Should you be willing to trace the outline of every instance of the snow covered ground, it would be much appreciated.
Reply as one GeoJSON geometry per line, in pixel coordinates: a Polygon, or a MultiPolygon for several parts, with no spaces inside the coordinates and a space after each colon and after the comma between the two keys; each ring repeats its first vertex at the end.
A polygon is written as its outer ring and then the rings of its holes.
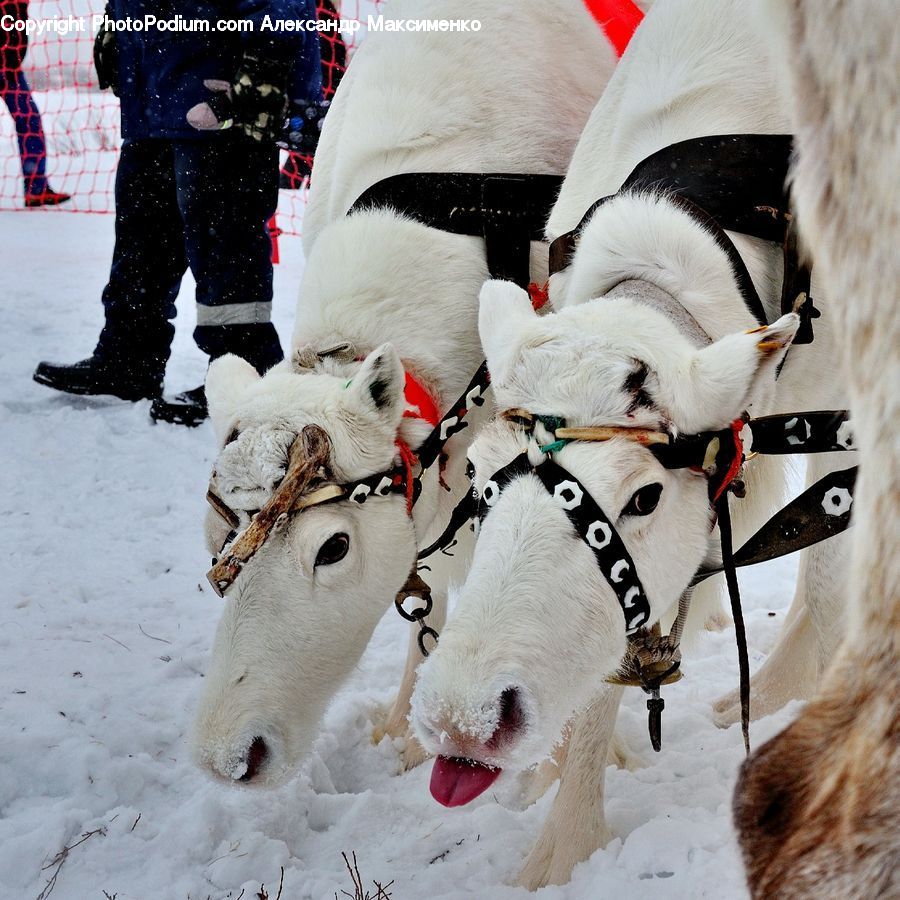
{"type": "MultiPolygon", "coordinates": [[[[263,882],[273,898],[284,866],[284,900],[320,899],[353,890],[340,853],[355,851],[366,887],[391,881],[394,900],[528,897],[509,886],[538,833],[554,791],[526,811],[507,810],[490,794],[463,809],[444,810],[428,794],[429,765],[400,776],[396,749],[387,742],[375,747],[369,738],[377,708],[390,702],[406,647],[406,625],[389,611],[365,656],[329,712],[311,759],[292,781],[275,791],[236,788],[213,782],[192,765],[185,741],[221,605],[204,580],[209,560],[200,532],[214,443],[210,430],[150,425],[147,404],[60,396],[30,381],[38,359],[76,360],[90,353],[101,321],[100,296],[112,248],[112,217],[44,212],[0,213],[4,319],[0,343],[0,510],[7,567],[0,609],[0,715],[4,736],[0,760],[0,898],[37,899],[56,872],[53,900],[179,900],[255,898],[263,882]],[[57,869],[53,858],[88,833],[57,869]]],[[[631,690],[620,718],[621,729],[647,765],[635,771],[608,770],[608,811],[617,839],[576,869],[571,884],[541,891],[543,900],[746,897],[729,812],[734,775],[743,755],[739,727],[720,732],[711,721],[710,702],[738,681],[732,629],[703,636],[681,683],[665,691],[664,750],[653,755],[646,737],[644,695],[631,690]]],[[[796,569],[790,560],[742,576],[753,666],[773,642],[790,597],[796,569]]],[[[191,285],[185,283],[169,387],[193,387],[202,379],[205,361],[190,341],[193,319],[191,285]]],[[[288,336],[302,258],[298,240],[284,238],[276,285],[276,319],[282,336],[288,336]]],[[[786,723],[788,711],[751,727],[756,744],[786,723]]]]}

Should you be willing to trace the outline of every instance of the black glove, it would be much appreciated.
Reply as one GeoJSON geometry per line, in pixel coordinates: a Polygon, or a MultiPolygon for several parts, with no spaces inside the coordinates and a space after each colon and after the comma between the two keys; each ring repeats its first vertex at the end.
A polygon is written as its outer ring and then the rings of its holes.
{"type": "Polygon", "coordinates": [[[99,87],[103,90],[110,88],[115,96],[119,97],[118,66],[118,48],[114,31],[103,26],[99,29],[94,41],[93,56],[99,83],[99,87]]]}
{"type": "Polygon", "coordinates": [[[287,104],[286,90],[292,67],[288,64],[264,60],[253,54],[245,53],[242,64],[232,85],[232,99],[235,122],[241,125],[247,135],[256,140],[275,140],[282,132],[287,104]]]}
{"type": "Polygon", "coordinates": [[[279,142],[287,149],[293,153],[311,157],[315,155],[324,120],[330,106],[330,100],[318,100],[308,102],[292,101],[287,124],[283,140],[279,142]]]}
{"type": "Polygon", "coordinates": [[[208,101],[194,106],[187,113],[187,121],[198,130],[216,130],[238,125],[248,136],[257,141],[268,140],[273,141],[282,134],[287,103],[285,93],[287,82],[291,69],[289,64],[263,60],[254,54],[245,53],[240,68],[231,84],[216,80],[205,80],[204,85],[215,93],[208,101]]]}

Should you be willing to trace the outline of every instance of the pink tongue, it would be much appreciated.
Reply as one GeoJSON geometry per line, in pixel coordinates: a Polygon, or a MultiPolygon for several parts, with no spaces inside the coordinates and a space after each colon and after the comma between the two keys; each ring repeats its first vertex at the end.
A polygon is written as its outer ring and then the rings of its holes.
{"type": "Polygon", "coordinates": [[[466,759],[438,756],[435,761],[430,782],[430,791],[435,800],[447,807],[454,807],[467,804],[489,788],[501,773],[502,769],[489,767],[480,763],[466,759]]]}

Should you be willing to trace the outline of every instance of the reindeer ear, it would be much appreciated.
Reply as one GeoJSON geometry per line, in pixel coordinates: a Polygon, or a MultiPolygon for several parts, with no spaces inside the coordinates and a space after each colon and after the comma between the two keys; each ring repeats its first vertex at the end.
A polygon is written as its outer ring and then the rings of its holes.
{"type": "Polygon", "coordinates": [[[211,421],[218,440],[222,443],[231,427],[231,421],[248,386],[258,381],[261,377],[255,368],[245,360],[232,354],[228,354],[215,360],[209,365],[205,385],[205,389],[211,421]]]}
{"type": "Polygon", "coordinates": [[[677,401],[682,413],[682,427],[689,431],[699,431],[724,427],[745,411],[767,381],[773,380],[799,327],[800,319],[796,314],[791,313],[781,317],[775,323],[748,332],[729,335],[693,355],[686,383],[679,387],[677,401]]]}
{"type": "Polygon", "coordinates": [[[492,379],[498,383],[506,381],[526,339],[529,325],[538,318],[527,292],[512,282],[499,280],[490,280],[485,282],[480,292],[479,331],[492,379]]]}
{"type": "Polygon", "coordinates": [[[405,406],[404,394],[405,376],[403,365],[395,348],[389,343],[385,343],[368,355],[349,385],[349,402],[357,409],[369,416],[382,420],[393,429],[398,428],[405,406]]]}

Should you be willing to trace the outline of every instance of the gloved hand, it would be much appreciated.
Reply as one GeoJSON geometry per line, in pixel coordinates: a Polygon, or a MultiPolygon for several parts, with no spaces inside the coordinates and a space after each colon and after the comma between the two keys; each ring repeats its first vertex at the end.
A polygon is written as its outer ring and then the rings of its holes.
{"type": "Polygon", "coordinates": [[[203,83],[214,95],[206,102],[195,105],[187,112],[187,121],[197,130],[217,130],[237,125],[250,137],[257,141],[268,140],[273,141],[282,134],[287,103],[284,90],[291,70],[288,64],[263,60],[252,53],[245,53],[239,70],[231,83],[218,80],[207,80],[203,83]]]}
{"type": "Polygon", "coordinates": [[[324,120],[330,106],[330,100],[316,100],[308,102],[295,101],[291,104],[286,131],[283,139],[280,143],[291,152],[307,156],[314,156],[316,151],[324,120]]]}
{"type": "MultiPolygon", "coordinates": [[[[95,38],[93,49],[93,57],[100,88],[104,90],[110,88],[115,96],[119,97],[118,66],[118,50],[115,32],[103,26],[99,29],[95,38]]],[[[107,16],[110,11],[107,7],[107,16]]]]}

